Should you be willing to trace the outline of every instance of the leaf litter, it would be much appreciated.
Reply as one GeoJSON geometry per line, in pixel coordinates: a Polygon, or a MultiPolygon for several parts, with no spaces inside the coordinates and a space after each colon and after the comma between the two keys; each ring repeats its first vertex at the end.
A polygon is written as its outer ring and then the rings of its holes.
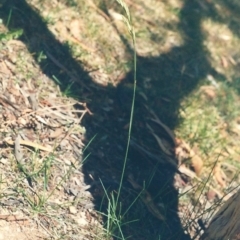
{"type": "MultiPolygon", "coordinates": [[[[1,43],[1,53],[3,57],[0,63],[0,89],[1,93],[0,102],[1,166],[1,201],[3,205],[0,215],[0,227],[3,237],[9,222],[24,225],[23,232],[27,225],[35,228],[38,235],[45,239],[63,237],[67,235],[67,239],[95,239],[94,232],[98,232],[102,228],[101,219],[93,210],[92,198],[90,193],[85,190],[90,187],[85,185],[81,168],[84,145],[85,128],[80,125],[85,114],[92,114],[86,104],[63,96],[58,87],[44,75],[40,71],[31,60],[21,63],[22,67],[34,74],[27,79],[18,72],[18,56],[8,55],[9,47],[16,52],[20,51],[28,58],[28,53],[20,41],[15,40],[5,43],[1,43]],[[2,221],[6,222],[5,227],[2,226],[2,221]],[[6,210],[8,214],[3,214],[6,210]]],[[[37,239],[33,231],[30,238],[37,239]]]]}

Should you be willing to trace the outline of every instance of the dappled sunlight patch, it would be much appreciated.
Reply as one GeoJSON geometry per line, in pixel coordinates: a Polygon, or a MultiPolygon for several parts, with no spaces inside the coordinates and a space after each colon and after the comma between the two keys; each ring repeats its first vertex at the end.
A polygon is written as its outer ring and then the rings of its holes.
{"type": "Polygon", "coordinates": [[[136,1],[139,2],[131,5],[129,5],[132,13],[134,25],[136,31],[137,43],[137,52],[139,56],[152,57],[160,55],[161,53],[170,51],[174,47],[182,45],[183,41],[178,29],[179,18],[177,8],[178,10],[181,8],[181,4],[175,5],[171,2],[151,1],[136,1]]]}
{"type": "MultiPolygon", "coordinates": [[[[79,63],[89,74],[95,82],[106,87],[109,84],[116,85],[120,79],[119,78],[128,68],[129,57],[126,53],[124,44],[122,43],[118,33],[114,27],[111,18],[98,8],[92,1],[81,3],[77,3],[71,7],[67,7],[62,1],[55,3],[54,7],[49,6],[48,1],[39,1],[35,0],[35,5],[38,9],[41,15],[44,8],[43,16],[50,30],[52,31],[56,38],[60,40],[63,44],[67,44],[69,47],[73,56],[79,63]]],[[[125,29],[124,36],[127,32],[126,26],[125,29]]]]}
{"type": "Polygon", "coordinates": [[[210,18],[207,18],[202,21],[202,28],[205,35],[204,45],[205,45],[210,54],[211,60],[212,65],[218,72],[226,75],[228,81],[229,79],[230,82],[235,73],[235,70],[238,64],[239,60],[238,48],[240,41],[234,33],[229,28],[228,24],[224,23],[224,24],[219,23],[210,18]]]}

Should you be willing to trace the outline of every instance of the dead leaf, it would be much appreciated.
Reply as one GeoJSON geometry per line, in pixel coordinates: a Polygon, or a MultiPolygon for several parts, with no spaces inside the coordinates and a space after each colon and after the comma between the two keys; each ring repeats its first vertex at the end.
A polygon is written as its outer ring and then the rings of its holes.
{"type": "Polygon", "coordinates": [[[217,94],[216,93],[216,88],[213,86],[202,86],[200,89],[208,99],[212,100],[215,99],[217,94]]]}
{"type": "Polygon", "coordinates": [[[58,128],[56,129],[54,130],[56,131],[51,132],[49,136],[49,138],[53,139],[57,138],[63,133],[63,129],[62,128],[58,128]]]}
{"type": "Polygon", "coordinates": [[[84,212],[80,212],[79,215],[79,216],[76,220],[78,224],[82,227],[84,227],[89,224],[89,223],[86,218],[86,216],[84,212]]]}
{"type": "Polygon", "coordinates": [[[179,139],[177,140],[178,144],[178,145],[175,150],[176,157],[177,157],[180,163],[184,161],[186,159],[190,159],[192,167],[193,167],[195,172],[197,176],[199,176],[203,167],[203,161],[200,156],[197,155],[194,150],[190,149],[192,148],[184,141],[179,139]]]}
{"type": "Polygon", "coordinates": [[[12,63],[7,60],[4,61],[4,62],[9,70],[14,73],[15,71],[16,66],[12,63]]]}
{"type": "Polygon", "coordinates": [[[75,36],[76,40],[77,38],[78,40],[81,35],[81,31],[80,28],[81,30],[80,26],[81,28],[79,21],[76,19],[75,19],[71,21],[69,28],[70,31],[74,38],[75,36]]]}
{"type": "Polygon", "coordinates": [[[226,183],[223,176],[222,171],[220,164],[217,164],[217,167],[216,165],[213,171],[213,175],[215,178],[217,182],[220,186],[224,188],[226,187],[226,183]]]}
{"type": "Polygon", "coordinates": [[[197,177],[195,173],[195,172],[192,171],[184,165],[180,165],[179,167],[179,171],[192,179],[195,179],[193,178],[197,177]]]}
{"type": "Polygon", "coordinates": [[[212,190],[209,190],[206,195],[208,200],[209,201],[213,201],[217,196],[216,192],[212,190]]]}
{"type": "Polygon", "coordinates": [[[199,176],[203,167],[203,162],[201,158],[197,155],[193,155],[194,153],[192,150],[191,154],[192,152],[192,157],[190,153],[192,167],[193,167],[195,172],[197,176],[199,176]]]}
{"type": "Polygon", "coordinates": [[[123,21],[123,15],[117,12],[112,9],[108,9],[108,12],[112,19],[116,21],[123,21]]]}
{"type": "Polygon", "coordinates": [[[22,41],[14,39],[10,39],[12,40],[7,41],[7,45],[10,46],[11,45],[18,46],[20,49],[25,47],[25,45],[22,41]]]}
{"type": "Polygon", "coordinates": [[[72,214],[76,214],[78,212],[75,206],[69,206],[69,212],[72,214]]]}
{"type": "Polygon", "coordinates": [[[14,85],[10,84],[12,85],[8,86],[7,90],[8,92],[16,97],[20,96],[20,92],[18,88],[17,89],[14,85]]]}
{"type": "Polygon", "coordinates": [[[232,65],[235,66],[237,65],[237,63],[234,59],[233,57],[229,56],[228,58],[232,65]]]}
{"type": "Polygon", "coordinates": [[[7,75],[11,75],[11,71],[9,69],[6,65],[4,61],[1,61],[0,64],[0,72],[7,75]]]}
{"type": "Polygon", "coordinates": [[[21,138],[20,140],[20,135],[18,135],[14,143],[14,150],[16,159],[18,163],[21,163],[23,156],[20,144],[21,138]]]}
{"type": "Polygon", "coordinates": [[[27,123],[26,119],[25,119],[21,117],[20,116],[17,120],[17,122],[20,126],[22,126],[20,125],[25,126],[27,123]]]}
{"type": "Polygon", "coordinates": [[[36,111],[38,109],[38,105],[36,97],[36,93],[30,93],[28,97],[28,100],[31,106],[32,110],[36,111]]]}
{"type": "Polygon", "coordinates": [[[222,65],[225,69],[228,68],[229,65],[227,59],[223,56],[221,56],[221,63],[222,65]]]}

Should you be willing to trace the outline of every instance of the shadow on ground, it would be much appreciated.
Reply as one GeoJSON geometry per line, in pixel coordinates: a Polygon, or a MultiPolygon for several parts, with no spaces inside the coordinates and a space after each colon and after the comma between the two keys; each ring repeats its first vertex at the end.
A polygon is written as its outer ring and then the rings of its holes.
{"type": "MultiPolygon", "coordinates": [[[[153,132],[170,144],[170,148],[174,149],[174,144],[161,126],[153,121],[152,109],[162,122],[172,129],[176,127],[180,120],[178,114],[181,100],[185,97],[209,74],[213,76],[217,75],[208,60],[208,55],[203,46],[203,38],[200,24],[203,17],[211,15],[217,17],[213,6],[206,2],[204,10],[197,0],[186,0],[180,14],[179,30],[186,40],[182,46],[172,48],[171,51],[154,58],[148,58],[138,57],[138,85],[142,91],[137,91],[132,134],[132,140],[126,166],[121,195],[119,199],[122,204],[121,214],[128,210],[123,220],[136,221],[123,225],[123,235],[129,239],[190,239],[185,233],[178,216],[178,193],[174,187],[174,177],[177,170],[169,162],[169,157],[160,150],[158,143],[149,129],[153,128],[153,132]],[[131,206],[141,189],[135,189],[127,179],[130,175],[141,187],[145,186],[152,199],[160,212],[165,216],[166,220],[161,222],[154,209],[138,200],[131,206]]],[[[77,93],[87,95],[92,100],[89,106],[94,115],[85,118],[83,124],[87,129],[87,137],[89,141],[96,135],[88,149],[91,154],[83,166],[86,182],[91,184],[94,178],[96,183],[91,190],[95,198],[96,208],[106,212],[107,208],[107,201],[102,201],[103,194],[100,179],[108,192],[116,195],[119,187],[119,180],[122,172],[128,133],[128,124],[130,115],[132,95],[132,88],[128,88],[127,82],[131,83],[134,75],[130,72],[117,88],[95,86],[88,74],[72,57],[68,48],[60,43],[47,28],[45,23],[34,9],[23,0],[7,0],[0,10],[4,23],[7,24],[10,12],[11,19],[7,27],[11,30],[18,28],[25,30],[20,40],[27,46],[29,51],[34,57],[37,63],[38,54],[42,52],[46,55],[47,59],[39,63],[43,73],[53,80],[57,79],[62,83],[60,86],[64,92],[64,86],[72,82],[82,90],[77,93]]],[[[175,159],[171,158],[173,162],[177,163],[175,159]]],[[[117,237],[121,237],[116,231],[117,237]]]]}

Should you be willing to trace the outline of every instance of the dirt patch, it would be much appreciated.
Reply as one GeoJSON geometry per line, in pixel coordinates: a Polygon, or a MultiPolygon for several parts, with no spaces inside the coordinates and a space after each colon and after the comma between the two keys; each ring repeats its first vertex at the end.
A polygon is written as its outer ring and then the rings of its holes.
{"type": "Polygon", "coordinates": [[[5,220],[1,220],[0,223],[0,231],[1,231],[0,235],[0,239],[11,239],[9,240],[21,239],[25,240],[32,239],[48,239],[48,234],[44,234],[44,232],[42,228],[39,229],[36,223],[35,224],[29,220],[22,220],[12,221],[10,222],[5,220]]]}

